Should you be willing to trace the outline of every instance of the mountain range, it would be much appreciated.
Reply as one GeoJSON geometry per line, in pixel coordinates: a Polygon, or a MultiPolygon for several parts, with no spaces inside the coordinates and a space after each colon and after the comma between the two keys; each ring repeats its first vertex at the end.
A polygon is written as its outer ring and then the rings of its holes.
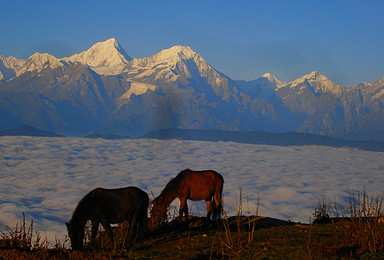
{"type": "Polygon", "coordinates": [[[345,87],[335,84],[320,73],[316,71],[290,82],[282,82],[269,72],[252,81],[234,80],[216,70],[197,53],[187,46],[174,46],[149,57],[139,58],[131,58],[114,38],[94,44],[89,50],[60,59],[48,54],[35,53],[26,60],[0,56],[0,131],[22,125],[30,125],[37,128],[66,135],[79,136],[91,133],[131,136],[141,136],[148,132],[164,129],[212,129],[232,131],[297,132],[308,133],[360,140],[384,140],[384,78],[372,83],[361,83],[352,87],[345,87]]]}

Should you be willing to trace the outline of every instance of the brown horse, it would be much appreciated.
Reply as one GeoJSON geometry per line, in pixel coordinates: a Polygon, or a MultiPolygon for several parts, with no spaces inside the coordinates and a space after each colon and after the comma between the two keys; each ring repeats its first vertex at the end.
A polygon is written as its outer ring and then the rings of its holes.
{"type": "Polygon", "coordinates": [[[136,187],[125,187],[127,188],[112,189],[96,188],[83,197],[77,206],[69,223],[66,223],[73,250],[79,250],[83,247],[84,231],[84,226],[89,219],[92,223],[91,244],[94,244],[98,229],[99,223],[103,226],[113,243],[113,234],[110,224],[116,224],[125,221],[129,221],[129,229],[130,239],[137,237],[141,237],[144,231],[144,227],[146,223],[149,201],[148,194],[142,190],[136,187]]]}
{"type": "Polygon", "coordinates": [[[213,212],[213,218],[221,218],[222,202],[221,204],[223,186],[224,182],[223,177],[218,173],[212,170],[198,171],[194,171],[187,169],[179,173],[175,178],[171,179],[158,197],[154,199],[151,213],[151,217],[155,223],[157,223],[166,216],[166,212],[169,205],[176,197],[180,200],[180,205],[179,216],[181,221],[183,213],[185,214],[187,226],[188,224],[188,212],[187,199],[195,201],[205,200],[207,209],[207,222],[210,218],[213,212]]]}

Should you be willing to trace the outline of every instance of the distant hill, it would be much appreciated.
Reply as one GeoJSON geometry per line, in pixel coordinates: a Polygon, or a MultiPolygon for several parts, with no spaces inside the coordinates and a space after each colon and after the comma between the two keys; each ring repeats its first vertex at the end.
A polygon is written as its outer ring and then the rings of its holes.
{"type": "Polygon", "coordinates": [[[27,136],[46,137],[64,137],[64,135],[60,135],[55,133],[39,129],[33,127],[31,126],[26,125],[7,130],[1,131],[0,132],[0,136],[27,136]]]}
{"type": "Polygon", "coordinates": [[[361,141],[341,139],[332,137],[312,134],[291,132],[283,133],[270,133],[257,131],[255,132],[237,132],[233,131],[211,130],[176,129],[163,129],[161,130],[153,131],[141,137],[142,138],[146,138],[161,139],[165,140],[170,139],[195,140],[208,141],[230,141],[242,143],[259,144],[283,146],[290,146],[295,145],[299,146],[308,145],[316,145],[336,147],[347,147],[360,149],[370,151],[384,151],[384,141],[361,141]]]}
{"type": "Polygon", "coordinates": [[[127,139],[131,139],[131,137],[127,136],[122,136],[114,134],[104,134],[92,133],[94,134],[85,135],[84,138],[99,138],[111,140],[127,139]]]}

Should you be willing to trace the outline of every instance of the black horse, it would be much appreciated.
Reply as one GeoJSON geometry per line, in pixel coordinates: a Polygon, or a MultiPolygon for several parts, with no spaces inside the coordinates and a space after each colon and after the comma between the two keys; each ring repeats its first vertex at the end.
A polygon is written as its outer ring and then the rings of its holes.
{"type": "Polygon", "coordinates": [[[125,187],[127,188],[111,189],[97,188],[88,193],[78,204],[74,212],[70,221],[66,223],[73,250],[79,250],[83,247],[84,231],[84,226],[89,219],[92,224],[91,243],[94,244],[99,225],[102,225],[113,243],[113,234],[110,224],[116,224],[125,221],[129,221],[129,229],[130,239],[136,237],[141,238],[144,231],[144,227],[146,223],[149,203],[149,198],[147,193],[136,187],[125,187]]]}

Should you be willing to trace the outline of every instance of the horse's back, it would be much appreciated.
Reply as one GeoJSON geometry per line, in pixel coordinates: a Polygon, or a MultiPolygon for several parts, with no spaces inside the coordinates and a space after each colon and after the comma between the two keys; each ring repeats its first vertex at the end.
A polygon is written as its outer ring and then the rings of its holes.
{"type": "Polygon", "coordinates": [[[147,211],[149,204],[149,196],[145,191],[133,186],[123,188],[113,189],[97,188],[89,193],[92,194],[95,206],[98,207],[97,212],[104,212],[108,217],[112,223],[118,223],[124,219],[128,215],[144,215],[147,211]]]}
{"type": "Polygon", "coordinates": [[[121,202],[119,203],[125,204],[123,203],[128,203],[134,206],[143,205],[148,207],[149,201],[149,197],[147,193],[139,188],[134,186],[133,186],[128,187],[115,189],[105,189],[106,192],[112,197],[113,197],[121,202]]]}
{"type": "Polygon", "coordinates": [[[214,184],[220,184],[224,183],[224,179],[221,174],[213,170],[191,171],[193,170],[187,169],[183,171],[178,175],[182,175],[182,178],[187,179],[189,180],[187,181],[198,182],[208,182],[214,184]]]}
{"type": "Polygon", "coordinates": [[[99,187],[92,191],[93,192],[97,192],[97,193],[109,196],[131,197],[144,198],[142,199],[148,198],[149,201],[149,199],[148,194],[144,191],[137,187],[133,186],[129,186],[129,187],[120,188],[112,189],[101,188],[99,187]]]}
{"type": "Polygon", "coordinates": [[[201,200],[205,199],[210,196],[211,196],[215,193],[221,193],[222,191],[224,179],[219,173],[213,170],[192,171],[192,170],[187,169],[183,171],[177,176],[181,179],[180,184],[182,184],[180,188],[185,191],[188,190],[189,198],[193,200],[201,200]]]}

